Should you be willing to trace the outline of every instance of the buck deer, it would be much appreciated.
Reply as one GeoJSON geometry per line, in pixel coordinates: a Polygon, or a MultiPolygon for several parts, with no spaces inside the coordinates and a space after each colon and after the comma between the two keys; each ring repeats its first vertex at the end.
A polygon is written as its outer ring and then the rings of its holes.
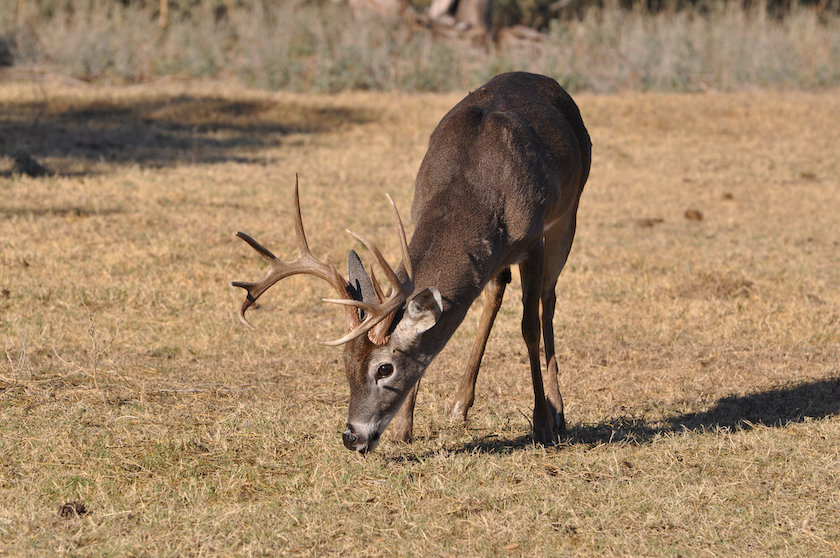
{"type": "Polygon", "coordinates": [[[565,428],[562,397],[558,385],[552,321],[556,303],[555,284],[573,244],[579,198],[590,171],[591,143],[576,103],[553,79],[528,73],[510,73],[497,76],[456,105],[441,121],[433,133],[416,179],[412,216],[416,231],[408,245],[397,209],[389,196],[404,260],[396,273],[371,241],[352,232],[373,254],[392,287],[385,295],[372,271],[368,276],[355,251],[348,256],[349,280],[345,280],[331,263],[316,260],[309,251],[301,220],[297,178],[295,186],[296,234],[301,256],[285,263],[243,232],[237,233],[270,264],[269,272],[257,283],[232,282],[248,292],[238,316],[250,328],[244,313],[273,283],[297,273],[313,274],[331,284],[340,297],[324,301],[345,305],[348,334],[326,345],[344,345],[344,363],[351,394],[343,441],[346,448],[364,453],[373,451],[393,418],[395,438],[408,441],[412,434],[414,404],[420,380],[433,358],[443,349],[483,289],[486,300],[476,338],[452,408],[452,415],[465,419],[473,401],[480,362],[514,264],[519,264],[523,295],[522,332],[528,352],[534,392],[533,433],[536,443],[553,444],[565,428]],[[541,329],[545,345],[546,373],[542,373],[539,351],[541,329]]]}

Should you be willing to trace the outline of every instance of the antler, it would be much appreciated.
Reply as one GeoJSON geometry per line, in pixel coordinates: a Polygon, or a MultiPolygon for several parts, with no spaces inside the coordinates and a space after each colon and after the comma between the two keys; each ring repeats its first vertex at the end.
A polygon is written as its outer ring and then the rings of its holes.
{"type": "Polygon", "coordinates": [[[296,274],[310,274],[327,281],[336,291],[341,299],[323,299],[328,302],[344,305],[347,311],[348,334],[337,340],[321,344],[333,346],[344,344],[366,333],[374,344],[383,344],[394,315],[413,290],[413,275],[408,253],[404,230],[394,202],[388,197],[392,207],[401,244],[404,265],[408,278],[404,286],[375,245],[360,235],[347,231],[365,244],[374,255],[394,288],[386,299],[377,304],[354,300],[349,293],[349,284],[338,272],[332,262],[323,263],[312,255],[305,237],[300,210],[298,180],[296,174],[295,193],[295,231],[300,255],[292,261],[280,261],[271,252],[245,233],[237,232],[237,236],[243,239],[267,261],[270,267],[265,276],[256,283],[233,281],[230,286],[244,288],[248,294],[239,311],[239,319],[245,326],[255,329],[245,318],[245,312],[266,290],[283,278],[296,274]],[[367,317],[361,322],[355,308],[363,309],[367,317]]]}
{"type": "MultiPolygon", "coordinates": [[[[246,310],[269,288],[277,282],[286,277],[297,274],[310,274],[325,280],[343,297],[350,298],[348,291],[349,284],[338,272],[331,262],[325,264],[314,257],[309,248],[304,232],[300,210],[298,180],[296,175],[294,198],[295,206],[295,229],[298,247],[300,253],[299,257],[291,261],[282,261],[277,258],[267,249],[245,233],[237,232],[237,236],[243,239],[267,261],[270,267],[265,276],[259,282],[232,282],[231,286],[243,288],[248,294],[239,311],[239,318],[242,323],[251,329],[255,329],[245,317],[246,310]]],[[[354,312],[348,312],[348,328],[354,328],[360,321],[354,312]]]]}
{"type": "Polygon", "coordinates": [[[379,250],[370,240],[349,230],[346,231],[359,240],[371,251],[393,287],[386,298],[382,300],[382,291],[372,271],[371,278],[379,301],[378,305],[352,299],[323,299],[328,302],[359,308],[365,312],[365,319],[358,328],[361,332],[352,329],[345,337],[334,342],[323,344],[332,345],[340,345],[357,337],[367,331],[369,339],[376,345],[383,345],[387,340],[387,333],[397,311],[413,291],[413,272],[408,252],[404,228],[395,204],[391,197],[386,194],[393,211],[395,224],[400,241],[403,263],[407,276],[406,284],[402,283],[379,250]]]}

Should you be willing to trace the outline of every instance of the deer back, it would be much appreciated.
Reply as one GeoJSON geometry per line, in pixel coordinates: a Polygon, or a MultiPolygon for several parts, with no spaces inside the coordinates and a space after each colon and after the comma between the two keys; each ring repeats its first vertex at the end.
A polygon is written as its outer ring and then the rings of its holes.
{"type": "Polygon", "coordinates": [[[502,269],[519,261],[533,244],[541,241],[545,227],[575,210],[590,169],[591,143],[577,106],[568,94],[552,78],[526,73],[510,73],[498,76],[466,97],[445,116],[431,136],[428,149],[417,176],[411,213],[416,229],[408,249],[414,268],[416,289],[436,285],[443,295],[445,306],[462,301],[468,307],[486,283],[502,269]]]}

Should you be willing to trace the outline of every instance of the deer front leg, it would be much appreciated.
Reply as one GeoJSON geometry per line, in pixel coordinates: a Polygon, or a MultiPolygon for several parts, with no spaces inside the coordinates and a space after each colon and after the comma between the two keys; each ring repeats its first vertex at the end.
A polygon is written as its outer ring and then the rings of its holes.
{"type": "Polygon", "coordinates": [[[408,443],[411,442],[413,433],[413,417],[417,394],[419,390],[419,379],[408,395],[397,414],[392,421],[389,430],[391,439],[408,443]]]}
{"type": "Polygon", "coordinates": [[[475,396],[475,387],[480,366],[492,326],[502,303],[506,286],[511,280],[510,268],[507,268],[489,282],[485,289],[485,303],[480,321],[478,333],[471,350],[465,372],[460,381],[450,415],[453,419],[459,418],[465,422],[469,411],[474,402],[475,396]]]}
{"type": "Polygon", "coordinates": [[[541,241],[538,246],[531,250],[526,258],[520,265],[520,271],[522,279],[523,303],[522,334],[527,346],[535,399],[533,415],[534,440],[538,443],[549,445],[555,444],[557,440],[554,417],[549,409],[544,390],[539,352],[540,336],[540,303],[542,291],[544,261],[543,256],[545,250],[541,241]]]}

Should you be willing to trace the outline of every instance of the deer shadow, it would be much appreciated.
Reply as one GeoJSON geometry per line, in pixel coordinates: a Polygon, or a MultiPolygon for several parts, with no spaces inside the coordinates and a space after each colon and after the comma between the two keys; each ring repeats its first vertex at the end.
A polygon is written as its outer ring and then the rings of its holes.
{"type": "MultiPolygon", "coordinates": [[[[744,395],[732,395],[720,399],[708,410],[677,415],[655,423],[643,419],[621,416],[592,425],[574,425],[568,428],[558,447],[581,444],[594,445],[621,443],[644,444],[663,434],[690,432],[704,433],[724,430],[749,430],[758,426],[778,427],[813,419],[820,419],[840,414],[840,377],[836,377],[744,395]]],[[[450,450],[454,453],[482,453],[505,454],[527,447],[533,443],[529,436],[521,436],[510,440],[493,435],[450,450]]]]}
{"type": "Polygon", "coordinates": [[[146,167],[159,168],[184,163],[265,163],[265,155],[259,153],[262,149],[281,146],[291,135],[324,133],[347,123],[359,124],[378,120],[380,115],[373,110],[347,107],[315,107],[291,101],[261,100],[235,101],[212,95],[150,95],[148,99],[103,99],[98,97],[85,100],[46,99],[41,102],[13,102],[0,106],[0,155],[14,159],[20,152],[41,160],[47,158],[60,174],[90,174],[93,163],[138,164],[146,167]]]}

